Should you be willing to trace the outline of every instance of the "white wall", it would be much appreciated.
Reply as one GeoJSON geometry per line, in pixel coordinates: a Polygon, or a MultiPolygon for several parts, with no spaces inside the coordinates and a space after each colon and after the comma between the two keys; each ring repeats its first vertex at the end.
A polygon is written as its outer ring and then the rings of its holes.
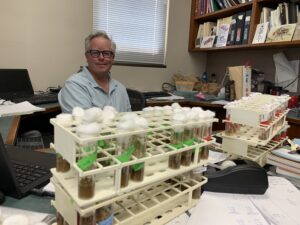
{"type": "MultiPolygon", "coordinates": [[[[24,1],[16,0],[1,0],[0,15],[0,27],[1,31],[0,40],[0,68],[28,68],[33,84],[35,90],[46,90],[47,87],[52,86],[63,85],[64,81],[73,73],[79,69],[79,66],[85,64],[84,52],[84,38],[88,35],[92,28],[92,0],[28,0],[24,1]]],[[[177,72],[185,74],[200,74],[204,71],[206,63],[206,55],[197,53],[190,54],[187,50],[188,46],[188,40],[191,0],[170,0],[169,34],[167,52],[167,68],[127,67],[129,66],[113,66],[112,72],[114,77],[119,80],[127,86],[141,90],[159,90],[162,82],[169,82],[172,75],[177,72]]]]}

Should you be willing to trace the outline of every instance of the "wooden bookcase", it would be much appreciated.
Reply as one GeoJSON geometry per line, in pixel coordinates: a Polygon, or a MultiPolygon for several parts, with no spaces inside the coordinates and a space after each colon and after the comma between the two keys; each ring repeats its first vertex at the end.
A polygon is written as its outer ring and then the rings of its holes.
{"type": "Polygon", "coordinates": [[[255,34],[256,26],[259,22],[260,18],[260,14],[263,7],[276,7],[279,3],[284,1],[266,0],[255,0],[235,6],[217,11],[213,13],[210,13],[199,16],[194,15],[196,5],[196,1],[192,0],[190,25],[189,42],[188,50],[192,52],[200,52],[217,51],[249,49],[269,48],[273,48],[300,47],[300,41],[289,41],[272,43],[252,44],[252,41],[255,34]],[[222,18],[234,15],[236,13],[248,10],[252,9],[252,12],[250,25],[248,43],[241,45],[234,45],[222,47],[204,48],[195,48],[195,41],[197,36],[199,24],[210,21],[215,22],[219,19],[222,18]]]}

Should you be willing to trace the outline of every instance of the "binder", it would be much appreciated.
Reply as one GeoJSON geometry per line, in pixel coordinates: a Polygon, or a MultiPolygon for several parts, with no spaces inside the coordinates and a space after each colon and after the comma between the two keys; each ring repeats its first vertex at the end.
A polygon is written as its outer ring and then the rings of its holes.
{"type": "Polygon", "coordinates": [[[252,10],[247,10],[249,11],[246,11],[245,19],[244,28],[243,35],[242,44],[247,44],[248,42],[249,35],[250,23],[252,10]]]}
{"type": "Polygon", "coordinates": [[[235,42],[234,41],[235,45],[237,45],[242,44],[243,36],[244,27],[246,12],[241,12],[237,14],[236,23],[236,27],[235,42]]]}
{"type": "Polygon", "coordinates": [[[229,31],[228,42],[227,40],[227,45],[234,45],[235,40],[236,28],[236,22],[237,14],[234,14],[232,17],[231,23],[229,31]]]}

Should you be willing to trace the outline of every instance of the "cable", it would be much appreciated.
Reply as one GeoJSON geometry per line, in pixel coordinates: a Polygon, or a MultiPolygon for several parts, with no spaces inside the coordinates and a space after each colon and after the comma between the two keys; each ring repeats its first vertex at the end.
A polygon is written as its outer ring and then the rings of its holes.
{"type": "Polygon", "coordinates": [[[295,82],[300,76],[300,73],[293,81],[281,89],[285,89],[286,88],[295,82]]]}
{"type": "Polygon", "coordinates": [[[170,92],[175,91],[176,88],[175,85],[173,85],[170,83],[165,82],[163,83],[161,89],[162,87],[162,91],[166,92],[170,92]]]}

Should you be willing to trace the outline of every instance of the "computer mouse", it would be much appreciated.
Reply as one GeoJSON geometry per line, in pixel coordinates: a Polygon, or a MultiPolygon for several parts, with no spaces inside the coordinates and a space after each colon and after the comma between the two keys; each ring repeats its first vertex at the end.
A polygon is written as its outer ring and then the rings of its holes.
{"type": "Polygon", "coordinates": [[[36,130],[33,130],[26,132],[22,134],[22,137],[31,138],[32,138],[42,137],[42,135],[40,131],[36,130]]]}

